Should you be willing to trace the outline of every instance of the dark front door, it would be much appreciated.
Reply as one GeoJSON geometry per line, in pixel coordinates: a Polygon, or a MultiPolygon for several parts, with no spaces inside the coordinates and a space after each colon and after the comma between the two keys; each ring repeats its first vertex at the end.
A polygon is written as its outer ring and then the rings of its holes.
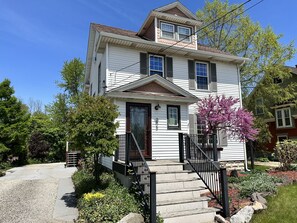
{"type": "MultiPolygon", "coordinates": [[[[127,107],[126,105],[127,111],[127,122],[126,124],[127,128],[127,132],[131,132],[133,133],[142,153],[143,154],[145,158],[151,158],[151,105],[149,104],[135,103],[127,103],[127,107]]],[[[130,155],[131,159],[135,158],[139,158],[139,155],[136,147],[132,139],[132,149],[130,153],[130,155]]]]}

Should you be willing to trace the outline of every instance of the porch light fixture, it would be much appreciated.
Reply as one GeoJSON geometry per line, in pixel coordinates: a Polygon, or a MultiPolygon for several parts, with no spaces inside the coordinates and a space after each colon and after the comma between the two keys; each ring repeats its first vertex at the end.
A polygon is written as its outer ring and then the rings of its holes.
{"type": "Polygon", "coordinates": [[[161,107],[158,103],[155,107],[155,110],[159,110],[161,107]]]}

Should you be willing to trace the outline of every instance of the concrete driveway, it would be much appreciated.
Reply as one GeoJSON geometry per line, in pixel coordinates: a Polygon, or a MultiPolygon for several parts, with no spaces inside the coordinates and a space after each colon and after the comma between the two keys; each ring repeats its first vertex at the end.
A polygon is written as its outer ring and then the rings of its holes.
{"type": "Polygon", "coordinates": [[[14,168],[7,171],[5,176],[0,178],[0,223],[51,223],[74,222],[74,219],[77,219],[78,213],[76,206],[76,201],[71,176],[77,169],[73,167],[69,168],[64,168],[64,163],[53,163],[51,164],[42,164],[30,165],[14,168]]]}

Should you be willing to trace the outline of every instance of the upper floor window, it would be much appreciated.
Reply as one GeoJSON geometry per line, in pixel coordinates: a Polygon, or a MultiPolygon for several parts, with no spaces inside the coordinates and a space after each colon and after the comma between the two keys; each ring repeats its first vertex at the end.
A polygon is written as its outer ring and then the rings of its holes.
{"type": "Polygon", "coordinates": [[[178,26],[178,40],[187,41],[185,42],[190,42],[190,34],[191,36],[190,28],[178,26]]]}
{"type": "Polygon", "coordinates": [[[261,97],[262,98],[257,98],[255,101],[255,111],[256,115],[259,115],[264,114],[263,103],[263,98],[261,97]]]}
{"type": "Polygon", "coordinates": [[[163,76],[164,72],[164,58],[162,56],[156,55],[149,55],[149,73],[150,75],[157,74],[161,76],[163,76]]]}
{"type": "Polygon", "coordinates": [[[174,39],[174,25],[166,23],[161,23],[161,37],[167,38],[174,39]]]}
{"type": "Polygon", "coordinates": [[[283,108],[281,109],[277,109],[276,112],[276,119],[277,127],[280,128],[287,127],[291,127],[292,125],[291,115],[290,108],[283,108]]]}
{"type": "Polygon", "coordinates": [[[207,63],[199,62],[197,63],[196,64],[196,77],[197,89],[201,89],[208,90],[209,76],[208,64],[207,63]]]}

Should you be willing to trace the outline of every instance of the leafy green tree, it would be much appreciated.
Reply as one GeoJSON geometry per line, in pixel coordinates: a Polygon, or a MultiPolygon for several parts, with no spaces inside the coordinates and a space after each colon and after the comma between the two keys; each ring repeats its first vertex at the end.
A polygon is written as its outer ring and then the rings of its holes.
{"type": "MultiPolygon", "coordinates": [[[[240,67],[241,79],[241,84],[244,97],[247,97],[254,87],[261,82],[262,92],[270,93],[270,98],[274,97],[273,99],[277,101],[280,97],[284,99],[295,97],[297,93],[283,89],[278,86],[274,86],[273,89],[270,88],[274,78],[277,77],[283,79],[290,77],[289,69],[284,66],[286,61],[290,60],[294,56],[295,50],[293,46],[293,42],[287,45],[283,45],[279,42],[282,36],[274,33],[271,27],[262,28],[259,23],[253,22],[249,16],[244,13],[244,6],[236,9],[239,5],[235,4],[231,5],[226,1],[214,0],[213,2],[207,1],[203,9],[199,10],[197,13],[198,18],[202,20],[206,24],[211,24],[200,30],[198,34],[198,41],[202,43],[230,53],[236,55],[249,58],[251,60],[240,67]],[[282,92],[281,97],[274,93],[274,92],[282,92]],[[210,23],[220,17],[223,17],[215,22],[210,23]],[[235,10],[228,14],[226,14],[232,10],[235,10]],[[265,74],[265,80],[262,79],[265,74]]],[[[293,87],[296,89],[295,83],[293,87]]]]}
{"type": "Polygon", "coordinates": [[[24,162],[26,157],[27,152],[26,147],[26,143],[28,135],[28,122],[30,115],[27,107],[18,100],[14,95],[14,89],[10,86],[11,82],[6,78],[4,81],[0,83],[0,138],[0,160],[6,160],[9,155],[19,157],[19,162],[24,162]]]}
{"type": "Polygon", "coordinates": [[[30,127],[29,125],[30,133],[30,137],[28,142],[28,146],[31,157],[44,160],[46,158],[51,161],[55,160],[56,161],[60,161],[65,159],[65,140],[64,135],[60,128],[55,125],[48,114],[41,112],[35,112],[30,119],[30,127]],[[38,150],[41,153],[38,156],[38,150]],[[37,140],[41,138],[43,140],[37,140]],[[37,148],[39,144],[40,148],[37,148]],[[43,156],[46,155],[46,157],[43,156]]]}
{"type": "Polygon", "coordinates": [[[113,104],[110,100],[105,97],[99,96],[94,97],[84,94],[81,98],[76,108],[72,108],[70,113],[69,120],[69,124],[70,136],[72,141],[77,147],[83,150],[88,151],[94,154],[95,168],[95,176],[98,181],[98,158],[99,154],[107,156],[111,156],[118,146],[118,142],[115,136],[117,126],[119,125],[115,121],[119,114],[117,110],[117,106],[113,104]]]}
{"type": "Polygon", "coordinates": [[[74,58],[74,59],[68,62],[68,61],[65,62],[62,71],[61,70],[62,82],[57,84],[59,85],[58,86],[62,88],[69,97],[70,101],[74,103],[78,100],[78,98],[81,94],[83,89],[84,71],[84,65],[80,59],[76,58],[74,58]]]}
{"type": "MultiPolygon", "coordinates": [[[[297,95],[297,83],[292,82],[285,87],[275,84],[273,79],[278,78],[284,80],[291,77],[290,70],[285,65],[286,61],[290,60],[294,56],[295,50],[292,42],[287,45],[282,45],[280,42],[282,35],[276,35],[271,27],[262,28],[259,23],[253,22],[249,16],[245,14],[244,7],[237,8],[239,5],[231,4],[227,1],[214,0],[213,2],[207,1],[203,9],[199,10],[197,13],[198,18],[204,21],[205,27],[199,31],[198,36],[199,43],[208,45],[215,48],[228,52],[235,55],[249,58],[251,60],[240,66],[241,82],[244,106],[251,111],[254,111],[255,105],[255,98],[260,97],[264,98],[264,104],[265,118],[273,116],[270,109],[272,101],[275,104],[282,103],[285,101],[290,101],[295,99],[297,95]],[[257,90],[255,94],[250,94],[256,86],[257,90]]],[[[262,144],[264,138],[268,140],[270,135],[263,120],[255,120],[260,130],[258,137],[262,144]]]]}

